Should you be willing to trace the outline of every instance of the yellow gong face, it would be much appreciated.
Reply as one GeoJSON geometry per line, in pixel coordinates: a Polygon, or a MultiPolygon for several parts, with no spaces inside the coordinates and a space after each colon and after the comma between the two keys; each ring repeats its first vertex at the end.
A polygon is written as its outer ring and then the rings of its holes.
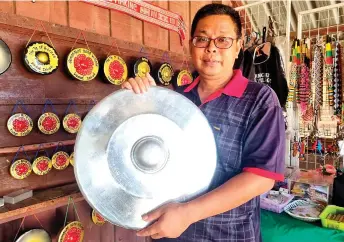
{"type": "Polygon", "coordinates": [[[146,75],[146,73],[150,72],[150,68],[147,62],[141,62],[138,66],[138,76],[141,77],[145,77],[146,75]]]}

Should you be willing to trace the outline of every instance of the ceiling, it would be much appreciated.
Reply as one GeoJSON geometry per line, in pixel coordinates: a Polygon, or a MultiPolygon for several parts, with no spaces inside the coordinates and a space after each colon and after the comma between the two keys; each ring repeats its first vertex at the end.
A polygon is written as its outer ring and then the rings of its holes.
{"type": "MultiPolygon", "coordinates": [[[[253,30],[260,31],[263,26],[267,26],[268,20],[268,16],[271,16],[274,22],[275,22],[274,27],[276,31],[276,34],[285,35],[287,23],[287,13],[286,9],[287,0],[277,1],[272,0],[261,4],[250,7],[240,11],[240,13],[244,29],[249,33],[253,30]]],[[[336,30],[344,32],[344,7],[337,7],[329,10],[303,15],[302,25],[303,35],[311,35],[311,32],[308,30],[312,30],[312,36],[319,29],[327,32],[336,30]],[[328,28],[328,26],[332,26],[332,28],[328,28]]],[[[291,11],[290,32],[297,32],[298,22],[298,12],[304,11],[344,2],[344,1],[328,0],[330,1],[301,1],[291,0],[291,11]]],[[[249,5],[258,1],[243,0],[241,1],[236,1],[236,4],[233,4],[233,8],[241,5],[249,5]]]]}

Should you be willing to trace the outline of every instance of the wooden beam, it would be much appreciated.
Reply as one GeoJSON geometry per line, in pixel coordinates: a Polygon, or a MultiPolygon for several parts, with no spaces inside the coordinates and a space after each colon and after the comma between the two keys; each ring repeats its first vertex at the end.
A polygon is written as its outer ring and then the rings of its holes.
{"type": "MultiPolygon", "coordinates": [[[[64,146],[73,145],[75,144],[75,140],[66,140],[62,141],[52,142],[48,143],[38,144],[25,145],[23,146],[25,151],[34,151],[38,149],[38,148],[42,149],[46,149],[56,147],[59,143],[64,146]],[[40,146],[42,147],[39,147],[40,146]]],[[[16,153],[20,147],[18,146],[16,147],[10,147],[0,148],[0,154],[7,154],[16,153]]]]}

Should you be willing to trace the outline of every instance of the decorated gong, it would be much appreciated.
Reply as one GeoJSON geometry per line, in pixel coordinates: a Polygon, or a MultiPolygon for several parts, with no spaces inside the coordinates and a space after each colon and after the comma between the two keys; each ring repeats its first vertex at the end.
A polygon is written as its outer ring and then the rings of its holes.
{"type": "Polygon", "coordinates": [[[69,162],[73,167],[74,165],[74,152],[72,152],[69,158],[69,162]]]}
{"type": "Polygon", "coordinates": [[[93,223],[97,225],[101,225],[105,224],[106,221],[105,220],[102,216],[93,209],[92,212],[91,216],[92,218],[93,223]]]}
{"type": "Polygon", "coordinates": [[[15,161],[14,161],[10,167],[10,173],[13,178],[21,180],[22,179],[24,179],[30,175],[32,171],[31,167],[31,163],[26,159],[20,159],[15,161]]]}
{"type": "Polygon", "coordinates": [[[71,134],[77,133],[81,125],[82,121],[80,116],[74,113],[70,113],[65,116],[63,120],[63,126],[65,130],[69,133],[73,133],[71,134]]]}
{"type": "Polygon", "coordinates": [[[179,71],[177,76],[172,80],[172,84],[175,88],[180,87],[191,84],[193,82],[193,78],[191,73],[187,70],[184,69],[179,71]]]}
{"type": "Polygon", "coordinates": [[[81,242],[83,241],[84,233],[84,229],[82,223],[78,221],[74,221],[69,223],[62,229],[62,230],[58,238],[58,242],[81,242]]]}
{"type": "Polygon", "coordinates": [[[142,219],[142,215],[153,210],[168,201],[173,200],[183,202],[205,193],[208,191],[216,166],[216,147],[212,130],[206,118],[199,108],[186,98],[178,93],[163,87],[150,87],[146,93],[138,95],[129,90],[122,89],[111,94],[99,102],[86,116],[78,133],[74,149],[75,157],[74,172],[81,192],[93,209],[100,213],[107,222],[131,229],[141,229],[149,224],[142,219]]]}
{"type": "Polygon", "coordinates": [[[145,57],[141,57],[135,62],[134,67],[134,75],[140,77],[146,77],[146,73],[150,73],[152,69],[152,66],[149,60],[145,57]]]}
{"type": "Polygon", "coordinates": [[[97,76],[99,69],[99,64],[97,59],[95,55],[89,49],[81,48],[76,48],[71,51],[68,55],[67,60],[67,67],[68,71],[72,77],[81,81],[88,81],[92,80],[97,76]]]}
{"type": "Polygon", "coordinates": [[[33,42],[25,48],[24,55],[24,62],[26,67],[32,72],[44,75],[50,74],[57,70],[59,58],[54,48],[48,44],[43,42],[33,42]]]}
{"type": "Polygon", "coordinates": [[[60,170],[64,170],[67,166],[68,168],[69,162],[69,156],[66,152],[62,151],[59,151],[55,153],[52,158],[52,164],[55,169],[60,170]]]}
{"type": "Polygon", "coordinates": [[[48,113],[43,113],[39,118],[38,123],[38,127],[39,129],[42,133],[50,135],[55,133],[59,130],[60,126],[60,121],[57,115],[51,112],[46,112],[48,113]]]}
{"type": "Polygon", "coordinates": [[[31,229],[20,236],[16,241],[17,242],[51,242],[52,240],[48,232],[43,229],[31,229]]]}
{"type": "Polygon", "coordinates": [[[106,59],[104,63],[103,71],[106,79],[112,84],[117,85],[121,85],[127,79],[128,75],[128,71],[127,66],[125,62],[120,56],[115,55],[111,55],[106,58],[106,59]]]}
{"type": "Polygon", "coordinates": [[[38,175],[46,175],[52,168],[52,162],[50,158],[46,156],[40,156],[35,159],[32,165],[32,169],[35,174],[38,175]]]}
{"type": "Polygon", "coordinates": [[[12,55],[10,50],[7,44],[1,39],[0,40],[0,75],[7,71],[9,68],[12,62],[12,55]]]}
{"type": "Polygon", "coordinates": [[[166,86],[170,85],[172,78],[174,74],[174,71],[172,67],[169,63],[163,63],[159,68],[157,72],[157,79],[156,77],[157,83],[158,85],[162,85],[166,86]]]}
{"type": "Polygon", "coordinates": [[[13,114],[8,120],[7,123],[7,127],[10,133],[15,136],[25,136],[29,134],[32,131],[33,127],[33,122],[31,118],[26,114],[22,113],[15,113],[17,114],[13,114]]]}

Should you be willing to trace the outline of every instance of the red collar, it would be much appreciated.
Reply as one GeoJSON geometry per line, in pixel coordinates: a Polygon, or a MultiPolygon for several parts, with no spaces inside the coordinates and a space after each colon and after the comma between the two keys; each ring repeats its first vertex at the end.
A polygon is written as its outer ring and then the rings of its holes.
{"type": "MultiPolygon", "coordinates": [[[[221,91],[221,93],[225,94],[229,96],[232,96],[240,98],[243,94],[247,86],[248,82],[248,81],[242,74],[241,70],[238,69],[233,71],[233,75],[231,79],[221,91]]],[[[195,87],[196,87],[200,80],[199,76],[183,91],[185,92],[189,92],[195,87]]]]}

